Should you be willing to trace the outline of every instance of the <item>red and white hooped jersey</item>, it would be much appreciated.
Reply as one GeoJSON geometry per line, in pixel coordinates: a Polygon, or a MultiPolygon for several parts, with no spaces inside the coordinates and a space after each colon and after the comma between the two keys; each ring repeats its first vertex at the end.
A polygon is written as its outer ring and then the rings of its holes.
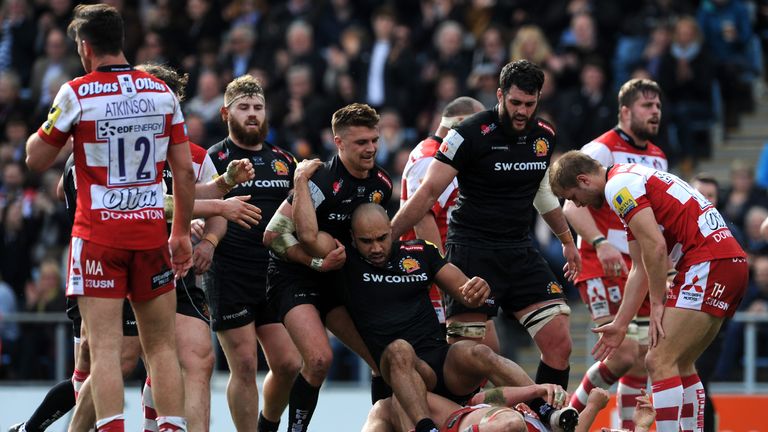
{"type": "MultiPolygon", "coordinates": [[[[425,177],[429,166],[442,142],[441,137],[433,136],[422,140],[411,152],[403,172],[401,187],[401,207],[414,194],[425,177]]],[[[455,177],[438,198],[431,210],[434,215],[441,237],[441,243],[445,245],[450,213],[454,208],[458,191],[458,182],[455,177]]],[[[410,230],[401,236],[400,240],[404,241],[416,238],[414,230],[410,230]]]]}
{"type": "MultiPolygon", "coordinates": [[[[637,164],[619,164],[614,166],[607,172],[607,182],[605,188],[605,197],[612,210],[628,224],[638,211],[647,207],[652,209],[666,241],[668,253],[677,269],[708,261],[725,258],[746,257],[745,253],[733,236],[717,209],[700,193],[688,184],[674,175],[637,164]]],[[[627,225],[628,240],[634,240],[631,231],[627,225]]]]}
{"type": "Polygon", "coordinates": [[[38,130],[38,136],[50,145],[61,148],[72,135],[78,195],[77,207],[72,235],[99,244],[119,249],[140,250],[158,248],[168,243],[163,204],[162,174],[168,146],[188,142],[184,119],[176,97],[160,79],[126,65],[104,67],[64,84],[55,98],[47,120],[38,130]]]}
{"type": "MultiPolygon", "coordinates": [[[[584,146],[581,151],[595,159],[605,167],[609,167],[615,164],[635,163],[653,168],[662,171],[668,171],[668,162],[664,153],[659,147],[651,143],[645,148],[641,148],[635,145],[632,138],[618,128],[614,128],[584,146]]],[[[627,268],[631,268],[631,261],[629,257],[628,244],[624,225],[607,204],[599,209],[588,207],[598,229],[614,247],[623,253],[627,268]]],[[[578,274],[577,282],[605,276],[595,250],[590,243],[579,237],[577,241],[582,261],[582,271],[578,274]]]]}

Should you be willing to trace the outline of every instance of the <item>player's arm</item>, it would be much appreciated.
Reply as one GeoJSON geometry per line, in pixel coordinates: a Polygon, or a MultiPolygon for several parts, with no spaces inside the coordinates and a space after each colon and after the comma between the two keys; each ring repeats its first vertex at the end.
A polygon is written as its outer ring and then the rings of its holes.
{"type": "MultiPolygon", "coordinates": [[[[458,173],[456,169],[445,163],[436,159],[430,164],[425,178],[417,190],[415,194],[408,199],[405,204],[397,213],[392,221],[393,238],[398,238],[409,229],[422,219],[429,209],[433,206],[435,202],[458,173]]],[[[436,244],[440,244],[439,240],[436,244]]]]}
{"type": "Polygon", "coordinates": [[[470,279],[457,267],[451,263],[447,263],[435,274],[435,281],[442,290],[466,306],[474,308],[483,305],[490,295],[490,288],[485,280],[479,277],[474,277],[470,279]]]}
{"type": "Polygon", "coordinates": [[[601,410],[606,407],[610,397],[608,392],[602,388],[596,387],[591,390],[588,396],[587,404],[584,409],[579,415],[578,423],[575,429],[575,432],[589,432],[591,429],[596,417],[601,410]]]}
{"type": "Polygon", "coordinates": [[[28,139],[26,145],[26,163],[29,169],[34,172],[42,172],[48,169],[55,161],[61,149],[53,145],[49,144],[39,137],[38,133],[32,133],[28,139]]]}
{"type": "Polygon", "coordinates": [[[247,229],[259,224],[261,217],[261,210],[257,207],[249,203],[250,195],[231,197],[225,200],[217,199],[196,199],[194,203],[193,214],[193,218],[210,218],[216,216],[220,216],[229,221],[237,223],[247,229]]]}
{"type": "Polygon", "coordinates": [[[544,174],[540,182],[539,187],[533,201],[533,205],[553,232],[562,243],[563,254],[567,262],[564,268],[565,276],[570,280],[575,280],[581,270],[581,260],[569,227],[559,203],[558,199],[551,190],[549,179],[549,169],[547,169],[544,174]]]}
{"type": "Polygon", "coordinates": [[[224,237],[227,231],[227,223],[226,219],[220,216],[206,217],[204,231],[200,241],[195,245],[193,253],[193,262],[196,274],[202,274],[208,271],[210,267],[215,249],[219,244],[220,240],[224,237]]]}
{"type": "Polygon", "coordinates": [[[471,405],[483,403],[492,405],[513,407],[520,403],[525,403],[534,399],[541,398],[548,403],[559,408],[568,400],[567,393],[561,386],[554,384],[534,384],[525,386],[501,386],[488,390],[479,393],[472,398],[470,402],[471,405]]]}
{"type": "Polygon", "coordinates": [[[337,248],[329,253],[323,258],[314,257],[305,252],[295,235],[295,226],[292,217],[292,205],[286,200],[280,206],[266,227],[263,239],[263,244],[279,256],[285,260],[302,264],[322,272],[338,269],[342,267],[346,258],[344,247],[337,241],[337,248]]]}
{"type": "Polygon", "coordinates": [[[569,200],[566,200],[563,206],[563,212],[567,220],[577,233],[585,241],[590,242],[596,250],[597,256],[601,264],[606,275],[613,276],[616,272],[616,268],[625,273],[628,271],[621,252],[606,239],[606,235],[599,230],[591,213],[587,207],[578,207],[569,200]]]}
{"type": "Polygon", "coordinates": [[[232,190],[236,185],[254,178],[255,172],[252,163],[247,159],[232,160],[228,165],[224,174],[213,179],[205,183],[197,184],[195,188],[195,197],[198,199],[213,199],[222,198],[232,190]]]}
{"type": "Polygon", "coordinates": [[[188,141],[171,145],[167,149],[167,159],[173,175],[173,197],[174,209],[173,220],[169,242],[172,253],[172,263],[176,277],[183,277],[192,265],[192,250],[190,238],[190,223],[192,216],[195,190],[194,185],[196,179],[192,164],[188,141]]]}
{"type": "Polygon", "coordinates": [[[320,256],[323,254],[322,247],[318,243],[318,238],[319,230],[315,208],[311,196],[309,182],[312,175],[322,166],[322,162],[318,159],[304,160],[298,164],[294,174],[294,194],[292,204],[292,219],[295,224],[297,236],[300,243],[304,249],[313,255],[320,256]]]}
{"type": "Polygon", "coordinates": [[[416,237],[430,242],[436,245],[442,255],[445,253],[443,248],[441,235],[435,219],[434,214],[430,211],[428,211],[421,220],[414,225],[414,229],[416,237]]]}

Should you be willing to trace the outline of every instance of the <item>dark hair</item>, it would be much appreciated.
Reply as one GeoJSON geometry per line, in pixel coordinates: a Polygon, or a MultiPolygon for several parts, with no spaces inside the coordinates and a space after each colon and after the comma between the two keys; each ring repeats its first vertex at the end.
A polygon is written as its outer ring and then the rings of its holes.
{"type": "Polygon", "coordinates": [[[366,104],[357,103],[353,103],[341,108],[334,113],[332,117],[332,128],[334,135],[338,135],[345,128],[353,126],[361,126],[371,128],[377,127],[380,118],[376,110],[366,104]]]}
{"type": "Polygon", "coordinates": [[[535,64],[527,60],[518,60],[504,65],[499,78],[499,86],[503,94],[507,93],[513,85],[518,87],[519,89],[528,94],[537,94],[540,92],[544,82],[544,74],[541,68],[535,64]]]}
{"type": "Polygon", "coordinates": [[[176,96],[179,102],[183,102],[185,98],[185,89],[189,78],[189,74],[185,73],[181,75],[174,69],[166,65],[149,63],[145,64],[139,65],[135,68],[141,70],[163,81],[176,96]]]}
{"type": "Polygon", "coordinates": [[[117,10],[113,7],[103,4],[84,5],[80,4],[75,7],[72,20],[67,29],[67,34],[74,40],[78,37],[82,40],[86,40],[96,55],[116,55],[121,53],[123,48],[124,34],[123,19],[117,10]]]}
{"type": "Polygon", "coordinates": [[[629,107],[638,99],[641,94],[645,95],[649,93],[661,97],[662,94],[661,89],[656,82],[648,79],[637,79],[631,79],[623,84],[620,89],[618,95],[618,104],[620,109],[623,106],[629,107]]]}
{"type": "Polygon", "coordinates": [[[483,104],[473,98],[465,96],[461,96],[448,103],[444,108],[442,112],[442,117],[468,116],[477,112],[476,107],[481,106],[483,104]]]}

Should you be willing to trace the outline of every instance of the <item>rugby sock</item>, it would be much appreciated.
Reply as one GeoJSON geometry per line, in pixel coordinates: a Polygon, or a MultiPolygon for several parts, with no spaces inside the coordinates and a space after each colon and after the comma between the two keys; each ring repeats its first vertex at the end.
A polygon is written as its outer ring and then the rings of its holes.
{"type": "Polygon", "coordinates": [[[44,399],[31,416],[25,423],[25,430],[29,432],[42,432],[53,423],[64,415],[74,407],[76,402],[74,389],[72,381],[68,379],[58,383],[50,389],[44,399]]]}
{"type": "Polygon", "coordinates": [[[382,376],[371,375],[371,400],[373,405],[379,400],[384,399],[392,395],[392,390],[390,386],[385,382],[382,376]]]}
{"type": "Polygon", "coordinates": [[[591,390],[596,387],[608,390],[612,384],[616,382],[617,378],[608,368],[603,362],[595,362],[588,370],[585,374],[579,386],[573,394],[570,401],[570,406],[581,412],[586,406],[588,396],[591,390]]]}
{"type": "Polygon", "coordinates": [[[76,399],[82,386],[84,382],[87,378],[89,376],[89,372],[82,371],[75,368],[72,378],[72,385],[74,389],[75,393],[75,397],[76,399]]]}
{"type": "Polygon", "coordinates": [[[684,432],[702,432],[704,428],[705,390],[697,374],[681,377],[683,388],[683,402],[681,411],[680,430],[684,432]]]}
{"type": "Polygon", "coordinates": [[[157,418],[157,423],[159,432],[187,432],[187,424],[186,420],[182,417],[174,416],[161,416],[157,418]]]}
{"type": "Polygon", "coordinates": [[[257,432],[278,432],[280,422],[280,418],[276,423],[264,417],[263,412],[260,412],[259,415],[257,428],[257,432]]]}
{"type": "Polygon", "coordinates": [[[567,390],[569,377],[570,366],[563,370],[556,369],[551,367],[542,361],[540,360],[535,379],[535,382],[539,384],[544,383],[559,384],[562,388],[567,390]]]}
{"type": "Polygon", "coordinates": [[[151,378],[148,376],[142,391],[142,410],[144,418],[143,427],[143,432],[158,432],[158,426],[157,415],[154,404],[151,387],[151,378]]]}
{"type": "Polygon", "coordinates": [[[292,432],[303,432],[307,430],[310,421],[317,404],[320,387],[314,387],[306,381],[302,374],[299,374],[295,381],[290,393],[289,402],[289,419],[290,423],[289,430],[292,432]]]}
{"type": "Polygon", "coordinates": [[[429,418],[424,418],[417,423],[415,427],[415,432],[438,432],[438,429],[434,422],[429,418]]]}
{"type": "Polygon", "coordinates": [[[683,403],[683,387],[681,379],[679,375],[661,380],[652,382],[653,396],[653,405],[657,412],[656,419],[656,430],[659,432],[678,432],[679,428],[681,407],[683,403]]]}
{"type": "Polygon", "coordinates": [[[617,391],[617,405],[618,413],[622,428],[630,430],[634,430],[633,416],[636,404],[636,398],[642,395],[641,390],[647,388],[647,376],[635,376],[625,375],[619,379],[617,391]]]}
{"type": "Polygon", "coordinates": [[[96,428],[97,432],[124,432],[124,418],[123,414],[119,414],[114,416],[99,420],[96,423],[96,428]]]}

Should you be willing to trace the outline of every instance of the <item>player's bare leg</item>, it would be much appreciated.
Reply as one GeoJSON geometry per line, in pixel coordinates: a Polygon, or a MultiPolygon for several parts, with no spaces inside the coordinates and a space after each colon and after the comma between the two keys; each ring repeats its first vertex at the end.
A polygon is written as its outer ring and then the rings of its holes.
{"type": "Polygon", "coordinates": [[[291,389],[302,364],[301,355],[291,339],[285,327],[279,323],[261,325],[255,329],[270,370],[265,378],[263,386],[263,402],[262,415],[268,422],[279,423],[281,417],[288,404],[291,389]]]}
{"type": "Polygon", "coordinates": [[[209,326],[202,320],[181,314],[176,314],[176,341],[178,345],[179,359],[183,376],[185,400],[185,416],[188,421],[188,432],[208,432],[210,422],[210,380],[214,364],[214,359],[209,326]]]}
{"type": "Polygon", "coordinates": [[[253,323],[244,326],[217,332],[220,343],[228,361],[230,372],[226,395],[231,415],[237,431],[255,431],[257,426],[259,399],[256,377],[258,364],[256,331],[253,323]]]}

